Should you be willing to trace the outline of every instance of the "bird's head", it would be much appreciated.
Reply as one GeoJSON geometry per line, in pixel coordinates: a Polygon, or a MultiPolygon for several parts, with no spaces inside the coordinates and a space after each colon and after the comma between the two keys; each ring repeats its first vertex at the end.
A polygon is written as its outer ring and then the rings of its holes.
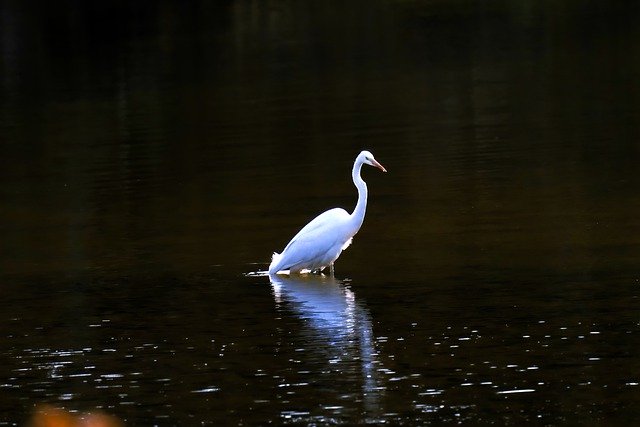
{"type": "Polygon", "coordinates": [[[377,168],[383,171],[383,172],[387,172],[387,170],[378,162],[376,160],[371,152],[364,150],[366,151],[362,151],[359,155],[358,158],[361,162],[377,168]]]}

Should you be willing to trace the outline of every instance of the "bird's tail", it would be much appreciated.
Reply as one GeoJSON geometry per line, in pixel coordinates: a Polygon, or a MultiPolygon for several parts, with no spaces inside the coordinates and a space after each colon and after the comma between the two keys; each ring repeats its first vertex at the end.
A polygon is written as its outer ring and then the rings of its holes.
{"type": "Polygon", "coordinates": [[[280,268],[279,263],[282,257],[282,255],[275,252],[274,252],[272,256],[272,260],[270,265],[269,268],[269,273],[272,274],[276,274],[280,268]]]}

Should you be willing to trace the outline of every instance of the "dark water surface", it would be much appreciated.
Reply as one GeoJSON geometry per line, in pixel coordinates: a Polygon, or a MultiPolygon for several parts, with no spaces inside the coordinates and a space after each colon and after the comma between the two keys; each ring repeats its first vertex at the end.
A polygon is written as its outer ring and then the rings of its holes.
{"type": "Polygon", "coordinates": [[[144,2],[44,2],[38,7],[11,0],[0,3],[0,290],[0,425],[21,425],[37,404],[50,403],[73,411],[104,410],[132,425],[428,423],[630,425],[640,417],[640,11],[636,2],[298,1],[144,2]],[[270,278],[257,274],[307,220],[331,206],[353,207],[357,196],[349,175],[353,159],[361,149],[370,149],[390,173],[364,169],[370,192],[368,214],[361,232],[336,265],[336,277],[270,278]]]}

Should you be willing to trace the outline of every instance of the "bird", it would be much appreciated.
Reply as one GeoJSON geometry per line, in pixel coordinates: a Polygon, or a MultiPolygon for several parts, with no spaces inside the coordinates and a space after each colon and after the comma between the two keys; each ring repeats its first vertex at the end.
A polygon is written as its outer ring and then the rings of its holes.
{"type": "Polygon", "coordinates": [[[359,230],[363,222],[366,210],[368,191],[366,183],[361,177],[361,168],[363,164],[374,166],[384,172],[388,172],[374,157],[372,153],[366,150],[359,153],[354,162],[352,170],[352,180],[358,191],[358,201],[351,215],[342,208],[334,208],[324,212],[316,217],[306,225],[294,236],[281,253],[273,253],[268,272],[270,274],[277,274],[288,269],[290,274],[298,274],[308,272],[315,272],[320,273],[328,266],[332,275],[334,274],[334,263],[343,251],[351,244],[353,237],[359,230]]]}

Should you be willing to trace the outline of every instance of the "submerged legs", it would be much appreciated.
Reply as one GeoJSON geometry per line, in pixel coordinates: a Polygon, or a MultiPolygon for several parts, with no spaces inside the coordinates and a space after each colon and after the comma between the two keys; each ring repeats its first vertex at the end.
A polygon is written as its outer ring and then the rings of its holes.
{"type": "Polygon", "coordinates": [[[330,276],[334,276],[335,269],[334,268],[334,263],[332,262],[327,266],[323,267],[313,270],[309,270],[310,273],[314,274],[318,274],[322,275],[325,268],[329,267],[329,270],[330,276]]]}

